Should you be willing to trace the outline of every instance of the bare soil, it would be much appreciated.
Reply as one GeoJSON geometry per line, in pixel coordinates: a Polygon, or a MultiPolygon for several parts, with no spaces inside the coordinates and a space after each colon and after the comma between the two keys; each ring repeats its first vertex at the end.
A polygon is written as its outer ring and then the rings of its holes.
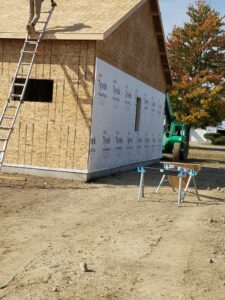
{"type": "Polygon", "coordinates": [[[182,207],[177,207],[177,195],[167,186],[162,187],[159,194],[154,193],[160,178],[159,174],[146,174],[145,189],[145,198],[137,203],[137,191],[139,176],[136,171],[127,172],[104,178],[89,184],[71,181],[25,176],[18,175],[13,180],[0,178],[0,299],[64,299],[95,300],[100,299],[145,300],[158,299],[179,300],[190,299],[225,300],[225,152],[220,149],[203,149],[191,148],[190,161],[200,163],[204,167],[196,179],[201,199],[198,203],[195,193],[188,193],[182,207]],[[88,267],[84,273],[84,262],[88,267]]]}

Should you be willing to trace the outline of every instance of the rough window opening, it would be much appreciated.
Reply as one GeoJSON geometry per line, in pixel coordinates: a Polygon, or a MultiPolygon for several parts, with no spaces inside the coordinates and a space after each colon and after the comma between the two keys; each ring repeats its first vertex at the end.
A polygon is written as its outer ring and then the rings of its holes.
{"type": "MultiPolygon", "coordinates": [[[[32,79],[29,79],[28,82],[23,100],[24,101],[46,102],[52,102],[53,96],[53,87],[54,81],[52,80],[32,79]]],[[[17,94],[22,94],[22,91],[23,87],[19,86],[14,86],[14,90],[13,93],[19,95],[17,94]]],[[[25,82],[25,78],[17,78],[15,82],[16,83],[23,83],[25,82]]],[[[14,97],[13,100],[18,100],[18,97],[14,97]]]]}
{"type": "Polygon", "coordinates": [[[138,97],[136,100],[136,107],[135,122],[135,131],[139,131],[140,127],[141,111],[141,98],[138,97]]]}

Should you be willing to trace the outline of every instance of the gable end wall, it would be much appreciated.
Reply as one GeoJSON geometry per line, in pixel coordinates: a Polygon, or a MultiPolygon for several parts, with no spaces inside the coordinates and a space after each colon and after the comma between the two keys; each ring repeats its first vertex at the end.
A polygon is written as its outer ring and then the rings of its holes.
{"type": "Polygon", "coordinates": [[[96,54],[101,59],[151,86],[160,91],[165,92],[166,88],[166,82],[162,66],[156,35],[152,18],[150,3],[146,2],[117,29],[108,37],[103,41],[97,41],[96,54]]]}

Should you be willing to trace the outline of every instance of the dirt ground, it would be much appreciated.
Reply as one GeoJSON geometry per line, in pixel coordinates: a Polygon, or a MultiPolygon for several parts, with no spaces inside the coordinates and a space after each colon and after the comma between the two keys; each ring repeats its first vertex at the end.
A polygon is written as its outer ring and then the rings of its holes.
{"type": "Polygon", "coordinates": [[[177,196],[168,185],[162,187],[159,194],[154,193],[160,178],[158,174],[146,174],[145,190],[146,196],[142,201],[137,202],[137,188],[140,176],[134,171],[119,174],[101,179],[89,184],[54,179],[17,176],[17,180],[0,179],[0,299],[44,300],[48,299],[83,300],[111,299],[134,300],[177,300],[191,299],[218,300],[225,300],[225,150],[191,148],[191,162],[198,162],[204,167],[196,179],[201,199],[199,203],[194,193],[188,193],[185,203],[181,207],[177,207],[177,196]],[[82,271],[85,262],[87,266],[87,272],[82,271]]]}

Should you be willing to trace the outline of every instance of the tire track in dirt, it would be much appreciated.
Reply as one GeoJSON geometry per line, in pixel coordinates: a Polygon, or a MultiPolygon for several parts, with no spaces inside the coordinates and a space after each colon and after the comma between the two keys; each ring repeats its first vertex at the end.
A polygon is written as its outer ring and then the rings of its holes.
{"type": "Polygon", "coordinates": [[[208,208],[198,207],[185,207],[180,209],[182,210],[178,218],[174,221],[170,231],[163,238],[151,254],[145,261],[145,269],[149,269],[145,273],[145,278],[142,278],[142,281],[136,285],[136,294],[138,295],[138,299],[146,300],[155,299],[153,300],[163,299],[170,300],[181,299],[185,299],[184,292],[183,282],[185,271],[187,267],[190,254],[192,250],[198,242],[199,231],[198,220],[201,215],[208,208]]]}

